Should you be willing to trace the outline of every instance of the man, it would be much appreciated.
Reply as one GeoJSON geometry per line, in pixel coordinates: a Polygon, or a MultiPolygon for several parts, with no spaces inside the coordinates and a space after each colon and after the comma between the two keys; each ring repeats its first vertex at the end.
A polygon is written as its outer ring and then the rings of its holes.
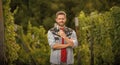
{"type": "Polygon", "coordinates": [[[63,11],[58,11],[56,14],[56,22],[55,26],[48,31],[48,41],[51,48],[51,50],[50,61],[51,65],[72,65],[74,63],[73,48],[77,46],[78,44],[78,43],[75,31],[70,28],[69,28],[65,26],[66,18],[66,13],[63,11]]]}

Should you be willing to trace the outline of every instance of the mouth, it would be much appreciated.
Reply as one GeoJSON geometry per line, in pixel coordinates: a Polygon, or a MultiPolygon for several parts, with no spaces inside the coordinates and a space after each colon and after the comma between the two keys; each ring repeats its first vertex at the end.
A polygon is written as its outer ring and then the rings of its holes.
{"type": "Polygon", "coordinates": [[[64,24],[65,23],[62,22],[58,23],[58,25],[63,26],[64,24]]]}

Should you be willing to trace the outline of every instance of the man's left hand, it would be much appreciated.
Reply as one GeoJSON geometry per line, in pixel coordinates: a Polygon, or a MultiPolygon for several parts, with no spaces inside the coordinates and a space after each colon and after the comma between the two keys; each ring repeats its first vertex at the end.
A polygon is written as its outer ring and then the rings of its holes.
{"type": "Polygon", "coordinates": [[[63,30],[61,30],[58,32],[58,36],[59,34],[62,38],[66,38],[66,35],[63,30]]]}

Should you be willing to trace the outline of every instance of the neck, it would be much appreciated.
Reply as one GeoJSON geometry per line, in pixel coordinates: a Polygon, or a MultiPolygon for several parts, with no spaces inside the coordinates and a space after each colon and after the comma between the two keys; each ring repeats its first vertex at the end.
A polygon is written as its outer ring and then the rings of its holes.
{"type": "Polygon", "coordinates": [[[55,22],[55,27],[62,28],[66,27],[65,26],[65,25],[62,26],[56,23],[55,22]]]}
{"type": "Polygon", "coordinates": [[[64,28],[66,26],[59,26],[59,28],[64,28]]]}

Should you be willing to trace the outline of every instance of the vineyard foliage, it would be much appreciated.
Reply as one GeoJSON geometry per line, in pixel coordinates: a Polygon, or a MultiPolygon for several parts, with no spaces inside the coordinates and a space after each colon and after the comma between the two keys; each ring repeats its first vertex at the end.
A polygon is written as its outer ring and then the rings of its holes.
{"type": "MultiPolygon", "coordinates": [[[[91,14],[87,14],[83,12],[82,10],[78,16],[79,21],[78,32],[78,37],[79,45],[78,47],[74,49],[75,65],[79,65],[77,64],[80,63],[80,65],[90,65],[91,61],[91,58],[93,58],[92,60],[94,61],[94,65],[118,65],[120,64],[119,60],[120,60],[120,22],[120,7],[113,7],[108,11],[100,13],[97,11],[91,12],[91,14]],[[91,50],[93,53],[93,55],[91,55],[91,50]]],[[[5,34],[6,56],[7,64],[10,65],[50,65],[49,61],[50,55],[50,48],[48,44],[47,37],[47,30],[42,26],[35,26],[30,23],[33,22],[35,21],[29,20],[27,25],[24,25],[28,27],[24,29],[25,28],[21,25],[18,25],[13,22],[15,22],[14,17],[14,13],[15,15],[18,9],[16,8],[17,9],[12,12],[10,10],[9,3],[10,5],[10,0],[6,0],[5,3],[3,0],[3,10],[5,25],[4,23],[5,29],[5,34]]],[[[50,19],[46,20],[43,20],[48,22],[50,19]]],[[[43,23],[46,24],[46,22],[43,23]]]]}
{"type": "Polygon", "coordinates": [[[12,14],[10,11],[10,7],[9,6],[10,0],[7,0],[7,2],[2,2],[4,3],[3,7],[4,11],[3,10],[4,15],[3,13],[4,17],[5,25],[4,23],[5,27],[5,41],[6,49],[5,48],[6,56],[7,57],[6,60],[9,65],[13,65],[14,63],[13,62],[19,58],[17,57],[19,57],[17,52],[20,50],[20,46],[16,43],[16,38],[14,38],[18,35],[17,34],[15,31],[14,17],[14,15],[16,11],[16,9],[12,14]]]}
{"type": "Polygon", "coordinates": [[[120,53],[120,52],[117,51],[120,51],[120,43],[119,45],[120,41],[120,8],[118,7],[113,7],[109,10],[111,11],[107,11],[103,13],[98,13],[97,11],[93,12],[89,15],[85,14],[82,10],[80,13],[79,18],[78,16],[79,20],[79,39],[78,37],[79,41],[79,49],[76,50],[79,51],[80,51],[80,55],[81,61],[80,59],[81,65],[90,65],[91,57],[92,57],[90,53],[91,51],[91,45],[93,45],[93,49],[92,52],[93,50],[94,64],[97,65],[114,65],[112,64],[116,65],[120,64],[117,60],[120,59],[120,56],[118,56],[120,53]]]}
{"type": "Polygon", "coordinates": [[[19,54],[20,58],[19,56],[18,61],[17,63],[19,62],[22,64],[16,64],[19,65],[27,64],[30,65],[45,65],[45,64],[49,65],[49,57],[50,52],[49,47],[47,40],[47,36],[46,31],[41,25],[39,28],[31,25],[30,21],[28,24],[27,33],[24,33],[24,31],[22,27],[20,26],[16,26],[18,27],[18,31],[17,31],[19,34],[18,39],[17,37],[18,42],[22,42],[18,44],[22,47],[20,51],[19,50],[19,54]],[[46,63],[47,61],[48,63],[46,63]]]}

